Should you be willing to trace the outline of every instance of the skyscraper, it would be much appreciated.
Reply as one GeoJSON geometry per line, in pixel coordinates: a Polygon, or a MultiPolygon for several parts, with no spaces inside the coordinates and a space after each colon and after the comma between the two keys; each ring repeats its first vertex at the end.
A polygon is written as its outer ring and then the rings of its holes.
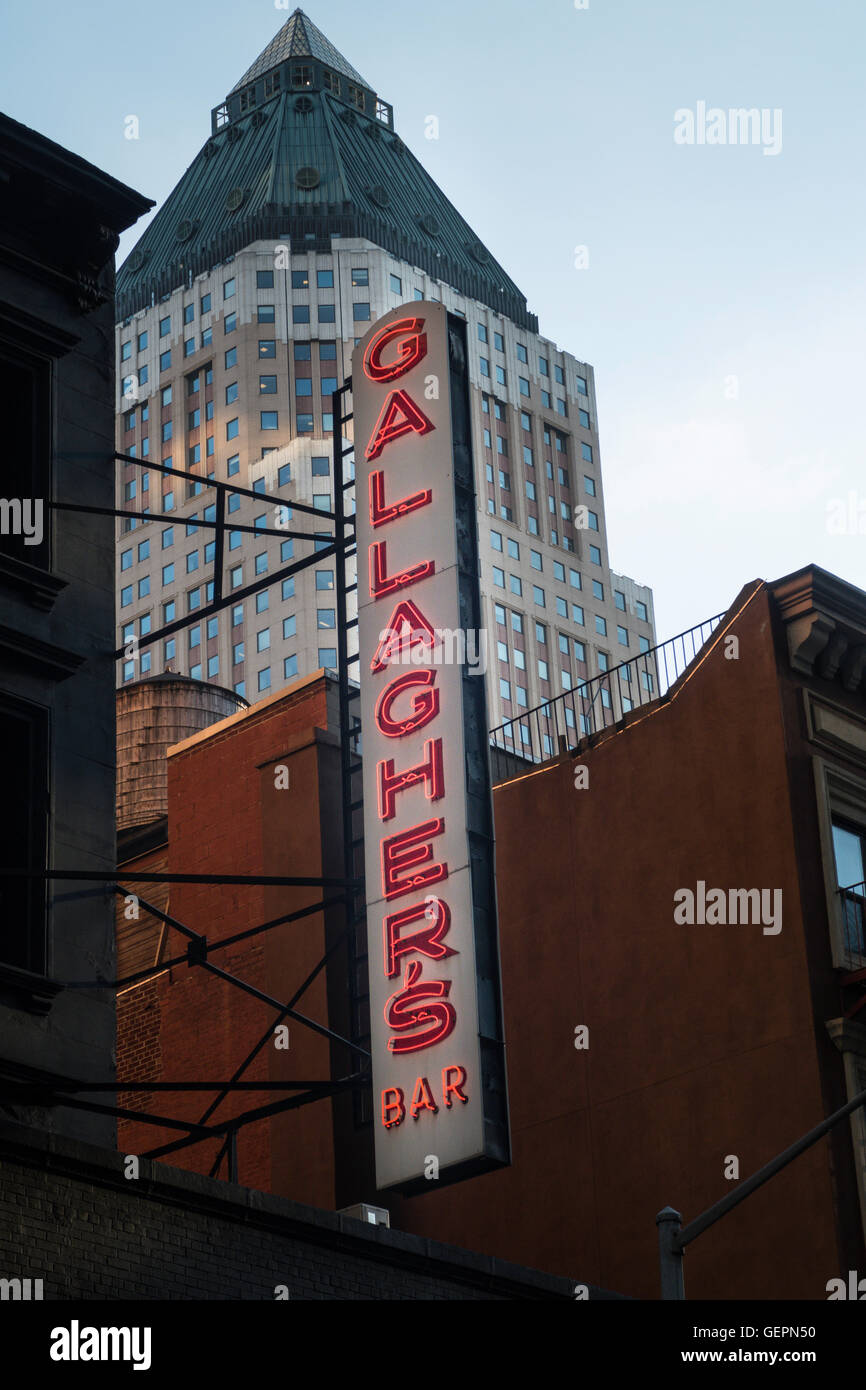
{"type": "MultiPolygon", "coordinates": [[[[217,516],[210,478],[284,498],[284,508],[235,493],[228,501],[229,520],[264,529],[287,525],[310,540],[229,533],[224,558],[224,593],[238,590],[328,544],[331,522],[314,514],[332,508],[332,394],[350,371],[351,352],[371,321],[403,302],[438,301],[467,321],[491,726],[498,725],[650,648],[655,642],[651,592],[609,570],[593,369],[541,336],[526,299],[395,132],[393,110],[298,9],[211,115],[211,134],[122,267],[118,276],[119,450],[135,459],[122,470],[120,506],[147,512],[152,521],[119,523],[119,639],[129,644],[122,682],[167,669],[222,684],[252,701],[307,672],[337,665],[335,571],[332,557],[209,616],[216,549],[213,533],[194,524],[217,516]],[[189,625],[140,651],[135,640],[183,618],[189,625]],[[192,470],[202,479],[194,484],[153,470],[151,463],[192,470]]],[[[623,687],[624,708],[654,695],[648,671],[643,692],[623,687]]],[[[510,738],[517,752],[529,735],[515,725],[510,738]]],[[[555,751],[546,734],[541,752],[555,751]]]]}

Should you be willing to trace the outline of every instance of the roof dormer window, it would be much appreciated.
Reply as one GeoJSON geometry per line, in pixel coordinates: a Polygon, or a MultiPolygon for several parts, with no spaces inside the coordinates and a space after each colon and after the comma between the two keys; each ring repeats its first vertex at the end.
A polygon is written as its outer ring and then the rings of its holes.
{"type": "Polygon", "coordinates": [[[305,64],[299,64],[292,67],[292,86],[296,88],[312,87],[312,70],[310,66],[305,64]]]}

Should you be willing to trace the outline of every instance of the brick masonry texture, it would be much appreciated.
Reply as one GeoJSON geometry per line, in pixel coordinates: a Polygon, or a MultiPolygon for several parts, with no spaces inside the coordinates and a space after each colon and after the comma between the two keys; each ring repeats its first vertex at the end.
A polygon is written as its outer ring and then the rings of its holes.
{"type": "Polygon", "coordinates": [[[276,1286],[285,1285],[292,1300],[558,1300],[574,1298],[573,1282],[415,1236],[365,1224],[354,1219],[142,1160],[139,1180],[125,1180],[123,1155],[0,1121],[0,1278],[43,1278],[45,1300],[274,1300],[276,1286]]]}

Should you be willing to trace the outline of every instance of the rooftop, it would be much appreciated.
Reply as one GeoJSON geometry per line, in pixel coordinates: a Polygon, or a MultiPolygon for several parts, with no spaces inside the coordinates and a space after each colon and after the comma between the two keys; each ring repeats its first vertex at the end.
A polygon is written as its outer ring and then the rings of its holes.
{"type": "Polygon", "coordinates": [[[522,293],[394,130],[392,111],[301,10],[296,10],[212,115],[211,134],[117,273],[118,318],[129,317],[259,240],[289,240],[293,251],[331,252],[332,237],[365,239],[535,333],[538,326],[522,293]]]}

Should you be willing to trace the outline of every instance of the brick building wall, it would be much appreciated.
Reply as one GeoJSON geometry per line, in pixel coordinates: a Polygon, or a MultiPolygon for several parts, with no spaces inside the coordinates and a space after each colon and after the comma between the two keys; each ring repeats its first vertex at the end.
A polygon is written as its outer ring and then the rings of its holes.
{"type": "MultiPolygon", "coordinates": [[[[329,827],[317,801],[321,753],[337,755],[321,740],[331,718],[326,680],[314,676],[174,746],[168,759],[169,839],[168,868],[171,872],[311,876],[324,875],[322,839],[329,827]],[[289,788],[275,788],[275,766],[288,767],[289,788]]],[[[276,1020],[277,1010],[203,968],[184,963],[119,995],[119,1079],[124,1080],[228,1080],[276,1020]]],[[[326,953],[326,922],[320,912],[217,951],[212,948],[222,939],[322,900],[321,889],[172,884],[171,915],[208,939],[213,964],[284,1003],[326,953]]],[[[326,1207],[335,1206],[331,1103],[325,1100],[239,1131],[238,1176],[240,1182],[326,1207]]],[[[289,1049],[279,1051],[271,1038],[244,1072],[244,1080],[327,1079],[350,1070],[350,1057],[336,1057],[333,1073],[329,1040],[289,1018],[289,1049]]],[[[217,1093],[157,1092],[125,1097],[128,1106],[172,1118],[200,1120],[217,1093]]],[[[179,1138],[178,1131],[121,1119],[118,1130],[121,1151],[138,1155],[179,1138]]],[[[208,1174],[222,1143],[210,1139],[167,1156],[169,1164],[208,1174]]],[[[285,1092],[239,1092],[226,1097],[212,1117],[216,1123],[280,1098],[285,1092]]],[[[323,1024],[329,1023],[324,971],[297,1004],[303,1014],[323,1024]]],[[[184,953],[187,941],[173,930],[166,947],[169,958],[184,953]]]]}
{"type": "MultiPolygon", "coordinates": [[[[121,1155],[0,1121],[0,1278],[43,1279],[44,1299],[141,1300],[274,1300],[276,1287],[285,1285],[291,1300],[384,1300],[573,1299],[573,1282],[282,1199],[144,1161],[137,1181],[125,1179],[121,1155]]],[[[590,1298],[611,1297],[599,1290],[589,1289],[590,1298]]]]}

